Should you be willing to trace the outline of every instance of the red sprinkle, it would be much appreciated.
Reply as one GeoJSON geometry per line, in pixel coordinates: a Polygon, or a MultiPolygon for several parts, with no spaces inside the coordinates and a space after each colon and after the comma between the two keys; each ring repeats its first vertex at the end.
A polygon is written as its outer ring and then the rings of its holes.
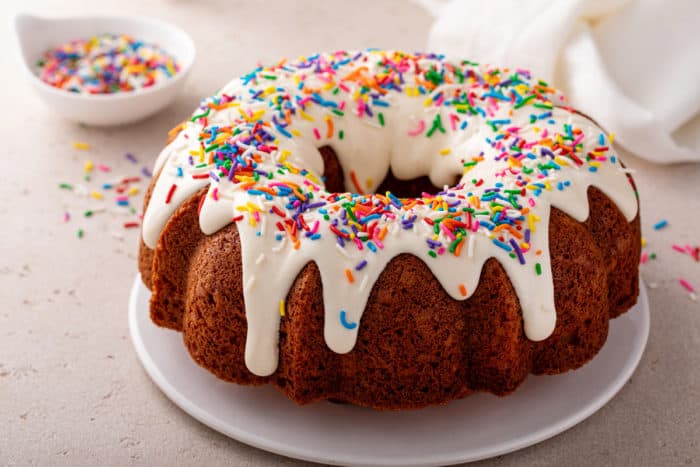
{"type": "Polygon", "coordinates": [[[177,187],[177,185],[175,184],[173,184],[170,189],[166,198],[166,199],[165,203],[168,204],[170,203],[173,195],[177,187]]]}

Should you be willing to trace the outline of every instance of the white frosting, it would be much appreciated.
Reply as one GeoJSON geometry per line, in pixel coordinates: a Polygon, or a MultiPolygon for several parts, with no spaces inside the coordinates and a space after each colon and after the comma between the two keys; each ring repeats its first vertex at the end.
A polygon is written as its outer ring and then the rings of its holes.
{"type": "MultiPolygon", "coordinates": [[[[543,340],[553,332],[556,320],[548,238],[549,213],[552,205],[581,222],[588,217],[587,187],[597,186],[614,202],[629,221],[637,215],[637,199],[628,179],[610,150],[599,149],[611,143],[591,121],[562,108],[547,109],[547,99],[533,98],[514,108],[533,88],[520,71],[521,85],[497,84],[489,88],[478,86],[480,77],[492,84],[497,78],[493,68],[457,64],[464,71],[478,74],[463,84],[442,82],[422,95],[415,78],[425,79],[425,71],[415,74],[415,66],[446,71],[442,59],[427,56],[407,57],[390,52],[366,51],[356,55],[324,55],[280,68],[262,69],[228,84],[212,101],[222,107],[188,123],[159,156],[155,170],[162,169],[144,218],[143,239],[153,249],[162,229],[176,208],[201,188],[210,187],[200,211],[200,227],[205,234],[212,234],[243,214],[237,225],[241,241],[244,294],[248,331],[244,361],[251,372],[265,377],[277,368],[280,307],[300,270],[310,261],[316,262],[322,279],[325,314],[324,338],[334,352],[345,353],[353,349],[371,288],[391,258],[406,252],[423,259],[451,298],[466,300],[477,288],[482,266],[490,258],[496,258],[506,271],[520,300],[525,334],[533,341],[543,340]],[[342,248],[324,213],[333,221],[348,201],[327,201],[325,205],[304,210],[303,219],[307,227],[319,223],[315,238],[300,229],[296,246],[291,233],[278,231],[277,223],[294,215],[288,196],[271,196],[268,200],[257,188],[278,190],[276,183],[293,183],[314,194],[313,204],[330,196],[317,181],[323,172],[323,161],[317,148],[326,145],[333,147],[344,170],[346,188],[358,181],[364,192],[376,188],[390,170],[401,180],[427,175],[439,187],[462,175],[459,185],[442,192],[432,207],[422,203],[411,207],[384,205],[381,216],[363,225],[378,222],[371,241],[346,240],[342,248]],[[271,180],[261,176],[253,188],[241,180],[229,182],[220,170],[213,178],[191,178],[218,169],[205,159],[217,149],[208,151],[201,167],[197,167],[199,150],[217,141],[200,144],[200,135],[208,139],[213,127],[246,130],[256,121],[272,123],[276,96],[290,96],[295,110],[283,130],[274,124],[263,128],[276,139],[265,144],[276,148],[261,151],[233,144],[241,135],[229,135],[221,139],[243,152],[241,159],[260,153],[256,169],[275,174],[271,180]],[[357,93],[363,83],[345,78],[360,66],[368,67],[363,75],[375,79],[386,75],[385,57],[410,64],[392,79],[397,88],[367,100],[373,116],[359,115],[357,93]],[[454,240],[445,228],[436,235],[426,219],[437,220],[447,215],[442,202],[460,203],[454,215],[466,222],[465,206],[471,208],[482,226],[466,228],[460,254],[448,251],[454,240]],[[493,232],[499,207],[490,206],[488,190],[496,187],[503,198],[496,198],[514,225],[521,225],[520,236],[533,224],[529,245],[507,229],[493,232]],[[555,148],[557,168],[541,168],[552,161],[547,140],[558,134],[576,140],[579,165],[555,148]],[[459,113],[455,104],[437,103],[443,97],[464,89],[474,94],[470,98],[480,113],[459,113]],[[299,81],[307,88],[317,88],[325,104],[305,103],[303,115],[297,101],[314,95],[299,90],[299,81]],[[509,205],[507,189],[520,190],[525,186],[526,196],[513,195],[518,208],[509,205]],[[278,173],[285,162],[311,174],[278,173]],[[523,251],[524,265],[513,254],[512,239],[523,251]],[[436,257],[428,256],[428,238],[445,246],[431,249],[436,257]],[[482,160],[465,172],[464,164],[482,153],[482,160]],[[445,132],[437,129],[427,136],[438,114],[445,132]],[[517,150],[509,146],[518,136],[525,146],[517,150]],[[381,242],[375,237],[383,226],[387,231],[381,242]],[[499,235],[510,252],[493,242],[499,235]],[[407,230],[401,220],[417,218],[407,230]],[[591,151],[599,161],[584,161],[591,151]],[[508,101],[510,89],[520,95],[508,101]],[[344,116],[331,112],[341,106],[344,116]],[[346,88],[333,94],[340,83],[346,88]],[[527,184],[518,175],[532,179],[527,184]]],[[[377,201],[373,196],[351,198],[355,203],[377,201]]],[[[341,217],[338,227],[350,232],[352,223],[343,226],[341,217]]],[[[539,94],[553,98],[542,85],[539,94]]],[[[449,67],[445,74],[454,79],[449,67]]]]}

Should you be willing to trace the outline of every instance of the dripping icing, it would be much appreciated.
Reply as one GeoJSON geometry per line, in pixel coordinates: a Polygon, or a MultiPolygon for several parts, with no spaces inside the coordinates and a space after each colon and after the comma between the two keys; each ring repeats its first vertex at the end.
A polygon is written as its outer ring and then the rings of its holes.
{"type": "Polygon", "coordinates": [[[164,225],[178,206],[201,188],[210,185],[199,215],[202,232],[212,234],[237,219],[242,254],[244,294],[248,332],[244,357],[249,371],[262,376],[272,374],[277,367],[280,306],[298,273],[309,261],[315,261],[321,275],[325,313],[324,339],[333,352],[346,353],[353,349],[371,287],[392,258],[404,252],[421,257],[450,296],[461,301],[475,292],[484,262],[495,257],[506,271],[521,302],[525,334],[532,340],[543,340],[552,333],[556,320],[548,240],[549,211],[554,206],[581,222],[588,217],[587,187],[596,186],[615,202],[629,221],[637,215],[636,196],[608,141],[592,122],[564,108],[559,95],[544,83],[531,81],[527,72],[500,70],[467,62],[450,64],[438,56],[369,50],[364,52],[317,55],[271,68],[261,68],[230,83],[215,96],[206,100],[157,159],[156,170],[161,170],[144,218],[143,239],[153,249],[164,225]],[[390,168],[398,178],[407,179],[427,175],[437,187],[450,182],[456,174],[462,175],[459,183],[408,208],[410,201],[373,195],[329,194],[322,189],[323,164],[318,147],[332,145],[345,172],[345,186],[368,192],[366,180],[382,181],[390,168]],[[364,203],[379,210],[379,215],[361,225],[352,212],[364,203]],[[451,218],[469,226],[454,229],[451,218]],[[370,235],[365,230],[376,221],[370,235]]]}

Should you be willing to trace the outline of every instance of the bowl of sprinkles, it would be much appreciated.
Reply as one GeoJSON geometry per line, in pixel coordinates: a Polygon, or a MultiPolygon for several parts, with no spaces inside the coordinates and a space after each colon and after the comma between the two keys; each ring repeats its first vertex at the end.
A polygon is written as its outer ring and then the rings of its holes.
{"type": "Polygon", "coordinates": [[[159,111],[172,102],[182,88],[195,59],[195,48],[192,40],[184,31],[168,23],[144,17],[83,17],[48,19],[21,14],[15,17],[14,24],[22,66],[28,79],[43,101],[55,112],[67,119],[94,126],[121,125],[141,120],[159,111]]]}

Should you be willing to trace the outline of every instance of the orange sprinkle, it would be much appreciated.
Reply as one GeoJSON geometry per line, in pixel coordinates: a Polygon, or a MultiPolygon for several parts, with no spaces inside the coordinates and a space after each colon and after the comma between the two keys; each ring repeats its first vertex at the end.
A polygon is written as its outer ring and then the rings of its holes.
{"type": "Polygon", "coordinates": [[[334,130],[334,126],[332,118],[330,116],[326,115],[324,118],[325,122],[326,120],[327,128],[326,138],[330,138],[333,136],[334,130]]]}
{"type": "Polygon", "coordinates": [[[358,193],[362,195],[364,193],[360,185],[356,175],[355,171],[351,171],[350,174],[351,180],[358,193]]]}
{"type": "Polygon", "coordinates": [[[465,286],[463,285],[465,284],[460,284],[459,286],[459,290],[462,296],[466,297],[467,295],[467,291],[465,286]]]}
{"type": "Polygon", "coordinates": [[[351,270],[350,269],[346,269],[345,272],[347,279],[351,284],[354,283],[355,280],[351,270]]]}
{"type": "Polygon", "coordinates": [[[464,236],[460,242],[459,242],[455,248],[454,253],[455,256],[459,257],[461,252],[462,246],[465,242],[464,241],[464,236]]]}
{"type": "Polygon", "coordinates": [[[377,238],[381,241],[383,240],[388,230],[388,229],[387,225],[384,225],[377,236],[377,238]]]}
{"type": "Polygon", "coordinates": [[[494,228],[493,231],[494,232],[500,231],[505,229],[509,231],[513,236],[519,239],[523,239],[523,235],[517,230],[510,225],[508,224],[500,224],[494,228]]]}

